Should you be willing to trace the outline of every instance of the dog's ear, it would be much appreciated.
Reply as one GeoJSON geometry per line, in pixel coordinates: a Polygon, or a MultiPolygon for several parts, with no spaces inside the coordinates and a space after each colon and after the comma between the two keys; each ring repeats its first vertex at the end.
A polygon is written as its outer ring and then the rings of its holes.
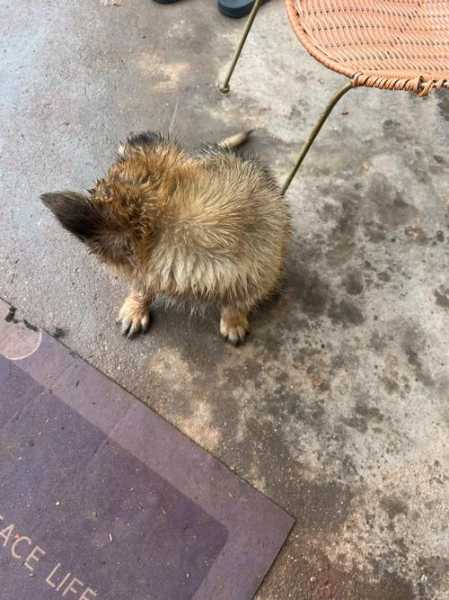
{"type": "Polygon", "coordinates": [[[104,227],[104,219],[98,207],[87,196],[74,192],[65,191],[59,192],[42,194],[41,199],[45,206],[49,208],[64,228],[84,242],[86,242],[97,236],[104,227]]]}

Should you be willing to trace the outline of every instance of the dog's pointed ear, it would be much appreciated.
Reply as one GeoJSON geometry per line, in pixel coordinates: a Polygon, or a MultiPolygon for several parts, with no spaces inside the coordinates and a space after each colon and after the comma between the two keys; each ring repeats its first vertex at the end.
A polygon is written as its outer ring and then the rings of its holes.
{"type": "Polygon", "coordinates": [[[63,191],[64,192],[46,193],[41,195],[41,199],[44,205],[49,208],[64,228],[83,241],[87,241],[98,235],[104,225],[102,215],[96,205],[87,196],[75,192],[63,191]]]}

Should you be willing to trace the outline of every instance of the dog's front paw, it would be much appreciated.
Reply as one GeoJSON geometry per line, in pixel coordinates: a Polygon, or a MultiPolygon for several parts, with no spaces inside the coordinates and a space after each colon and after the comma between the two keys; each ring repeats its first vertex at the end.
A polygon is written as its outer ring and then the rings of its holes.
{"type": "Polygon", "coordinates": [[[244,342],[249,330],[248,320],[246,314],[238,311],[225,310],[222,313],[220,323],[220,333],[224,339],[236,346],[244,342]]]}
{"type": "Polygon", "coordinates": [[[150,319],[149,306],[140,302],[134,296],[129,296],[123,304],[120,310],[117,322],[121,324],[121,331],[123,335],[126,335],[130,338],[140,333],[144,333],[148,330],[150,323],[150,319]]]}

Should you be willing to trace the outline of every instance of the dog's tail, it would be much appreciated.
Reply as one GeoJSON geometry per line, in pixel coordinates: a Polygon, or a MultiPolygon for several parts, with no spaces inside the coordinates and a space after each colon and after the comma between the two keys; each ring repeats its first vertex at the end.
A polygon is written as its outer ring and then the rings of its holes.
{"type": "Polygon", "coordinates": [[[229,150],[235,149],[239,147],[247,142],[253,130],[246,130],[248,131],[243,131],[233,135],[225,139],[218,144],[219,147],[225,149],[231,149],[229,150]]]}

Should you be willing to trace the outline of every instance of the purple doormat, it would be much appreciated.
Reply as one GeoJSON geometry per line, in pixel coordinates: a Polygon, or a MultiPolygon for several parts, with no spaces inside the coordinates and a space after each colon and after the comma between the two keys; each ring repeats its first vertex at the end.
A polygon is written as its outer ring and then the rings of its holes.
{"type": "Polygon", "coordinates": [[[252,598],[288,535],[293,519],[149,409],[52,338],[24,322],[16,322],[10,306],[0,301],[0,576],[2,600],[42,600],[62,598],[73,600],[247,600],[252,598]]]}

